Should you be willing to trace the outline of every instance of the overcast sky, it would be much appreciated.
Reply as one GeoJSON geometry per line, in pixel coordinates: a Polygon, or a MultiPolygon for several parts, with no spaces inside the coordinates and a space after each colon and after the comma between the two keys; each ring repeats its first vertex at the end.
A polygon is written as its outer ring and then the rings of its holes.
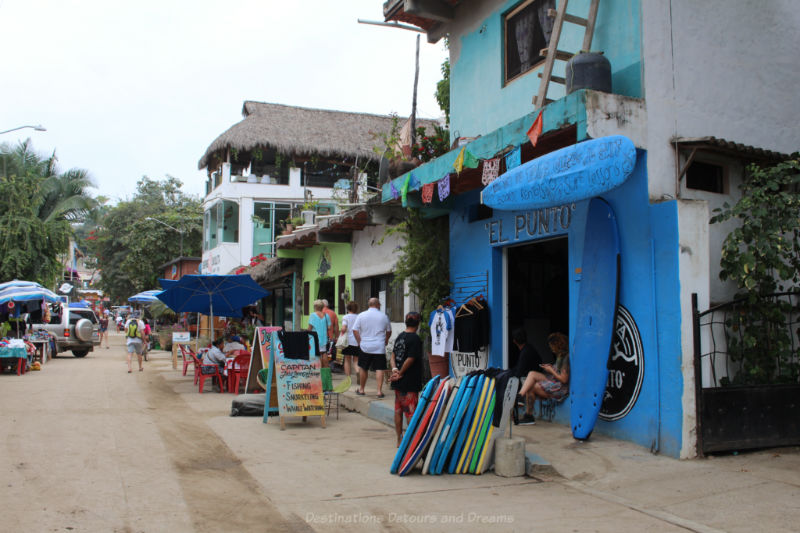
{"type": "MultiPolygon", "coordinates": [[[[411,109],[414,68],[415,32],[358,24],[356,19],[382,20],[382,0],[140,0],[136,2],[111,0],[0,0],[0,49],[4,50],[0,114],[0,131],[28,124],[42,124],[47,132],[28,129],[0,135],[0,142],[13,142],[31,137],[36,151],[47,153],[56,150],[61,170],[75,167],[87,169],[99,187],[95,192],[117,200],[131,197],[142,174],[158,180],[169,174],[181,179],[188,194],[203,195],[205,174],[197,169],[197,162],[214,139],[241,118],[242,102],[252,100],[308,107],[407,116],[411,109]]],[[[442,115],[433,96],[446,53],[442,42],[430,44],[421,36],[418,116],[434,118],[442,115]]]]}

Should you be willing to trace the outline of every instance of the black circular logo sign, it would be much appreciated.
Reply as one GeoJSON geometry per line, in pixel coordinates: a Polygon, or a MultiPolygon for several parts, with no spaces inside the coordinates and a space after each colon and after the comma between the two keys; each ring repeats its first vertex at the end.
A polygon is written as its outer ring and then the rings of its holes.
{"type": "Polygon", "coordinates": [[[608,365],[609,373],[602,405],[599,417],[604,420],[609,421],[619,420],[628,414],[636,402],[641,389],[644,375],[644,356],[642,343],[637,326],[632,316],[624,306],[618,304],[614,336],[608,365]]]}

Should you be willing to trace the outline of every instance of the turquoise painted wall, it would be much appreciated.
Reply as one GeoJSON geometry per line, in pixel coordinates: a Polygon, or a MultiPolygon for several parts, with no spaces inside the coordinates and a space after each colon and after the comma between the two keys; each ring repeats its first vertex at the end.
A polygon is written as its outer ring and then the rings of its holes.
{"type": "MultiPolygon", "coordinates": [[[[451,59],[451,137],[483,135],[533,111],[532,99],[538,92],[541,68],[534,69],[504,86],[503,79],[503,15],[519,4],[519,0],[509,0],[477,26],[475,30],[463,35],[452,35],[451,39],[458,39],[460,46],[458,57],[451,59]]],[[[600,3],[592,50],[604,51],[612,66],[612,85],[614,93],[635,97],[643,97],[641,66],[641,15],[640,2],[635,0],[605,0],[600,3]]],[[[583,38],[583,27],[565,23],[559,47],[566,51],[579,51],[583,38]]],[[[589,0],[574,0],[569,3],[568,12],[580,16],[586,16],[589,0]]],[[[556,100],[564,95],[563,86],[552,83],[549,98],[556,100]]],[[[564,62],[555,62],[554,75],[563,76],[564,62]]]]}
{"type": "MultiPolygon", "coordinates": [[[[621,257],[620,303],[629,311],[636,323],[642,343],[644,356],[644,375],[639,397],[629,413],[616,422],[597,421],[596,432],[631,441],[671,456],[679,457],[682,439],[682,406],[683,376],[681,370],[681,324],[679,303],[677,206],[674,201],[650,206],[647,195],[646,152],[637,151],[637,163],[632,175],[622,186],[604,195],[616,214],[620,231],[621,257]]],[[[504,307],[502,256],[504,247],[564,235],[568,237],[568,257],[570,320],[570,339],[574,339],[576,314],[580,284],[573,274],[581,265],[588,201],[562,206],[551,212],[546,231],[536,224],[532,235],[526,229],[516,230],[517,215],[526,215],[525,211],[494,211],[491,219],[469,222],[469,208],[479,202],[478,190],[456,197],[450,217],[450,248],[451,282],[465,274],[487,270],[489,275],[489,300],[491,315],[490,366],[501,367],[503,363],[503,322],[501,311],[504,307]]],[[[569,401],[564,401],[557,409],[556,421],[569,425],[569,401]]]]}
{"type": "MultiPolygon", "coordinates": [[[[316,298],[320,279],[332,279],[338,283],[338,275],[346,275],[346,286],[349,287],[351,283],[350,273],[351,269],[352,248],[350,243],[326,243],[304,249],[303,260],[302,282],[310,282],[309,312],[313,312],[313,302],[316,298]],[[331,260],[331,267],[324,278],[317,272],[323,252],[326,248],[329,252],[331,260]]],[[[298,310],[301,316],[300,327],[305,330],[308,326],[308,315],[302,315],[302,308],[298,310]]],[[[337,285],[337,294],[341,291],[337,285]]],[[[338,315],[341,321],[342,315],[338,315]]]]}

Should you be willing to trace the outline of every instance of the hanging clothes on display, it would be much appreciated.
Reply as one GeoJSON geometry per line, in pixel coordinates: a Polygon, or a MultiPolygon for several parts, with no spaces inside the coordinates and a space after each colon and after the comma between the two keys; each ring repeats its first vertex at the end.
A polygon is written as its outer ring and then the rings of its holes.
{"type": "Polygon", "coordinates": [[[431,335],[431,354],[435,356],[445,356],[446,348],[449,332],[453,327],[453,323],[451,320],[451,315],[445,311],[444,307],[440,306],[430,314],[429,324],[431,335]]]}
{"type": "Polygon", "coordinates": [[[450,323],[454,326],[447,331],[447,337],[445,345],[445,353],[449,353],[453,351],[454,344],[455,340],[455,310],[452,306],[446,305],[444,307],[444,311],[449,317],[450,323]]]}
{"type": "Polygon", "coordinates": [[[455,338],[454,349],[461,352],[474,353],[489,344],[489,313],[488,304],[481,294],[476,297],[472,298],[458,308],[455,314],[455,323],[454,330],[455,338]]]}

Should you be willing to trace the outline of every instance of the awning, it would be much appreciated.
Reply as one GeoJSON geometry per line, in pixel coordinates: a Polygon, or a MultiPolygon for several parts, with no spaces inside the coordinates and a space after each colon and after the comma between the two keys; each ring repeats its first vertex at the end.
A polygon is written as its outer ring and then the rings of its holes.
{"type": "Polygon", "coordinates": [[[343,213],[327,217],[317,217],[318,224],[308,228],[299,228],[289,235],[277,237],[277,249],[298,249],[307,248],[323,242],[344,242],[340,237],[348,237],[354,231],[362,230],[367,224],[369,220],[369,215],[366,208],[360,208],[343,213]]]}
{"type": "Polygon", "coordinates": [[[605,193],[622,185],[632,173],[636,163],[636,150],[632,141],[625,136],[608,136],[579,143],[554,151],[507,171],[486,187],[481,194],[481,202],[494,209],[505,210],[533,209],[554,206],[588,199],[605,193]]]}
{"type": "Polygon", "coordinates": [[[787,159],[790,155],[752,146],[734,142],[712,136],[691,138],[675,137],[671,139],[670,143],[680,148],[687,149],[696,149],[710,152],[723,154],[737,157],[741,159],[756,160],[771,160],[775,161],[787,159]]]}

